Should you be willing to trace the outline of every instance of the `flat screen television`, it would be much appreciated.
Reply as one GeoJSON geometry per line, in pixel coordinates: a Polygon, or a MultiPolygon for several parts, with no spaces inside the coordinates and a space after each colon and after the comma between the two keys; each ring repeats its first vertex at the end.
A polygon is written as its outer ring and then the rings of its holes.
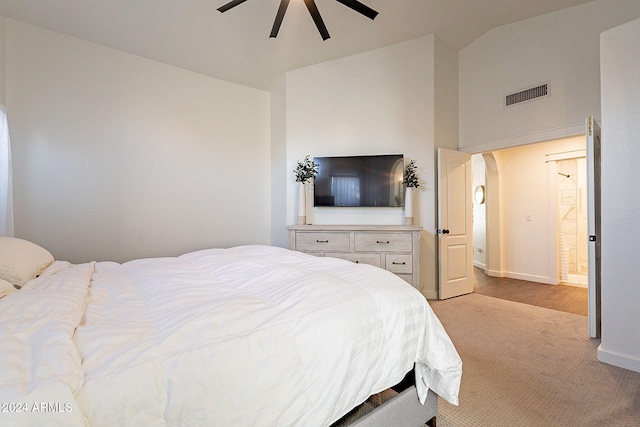
{"type": "Polygon", "coordinates": [[[403,155],[389,155],[348,156],[338,157],[315,157],[314,161],[319,165],[318,172],[314,180],[314,207],[404,207],[404,189],[402,184],[404,167],[403,155]]]}

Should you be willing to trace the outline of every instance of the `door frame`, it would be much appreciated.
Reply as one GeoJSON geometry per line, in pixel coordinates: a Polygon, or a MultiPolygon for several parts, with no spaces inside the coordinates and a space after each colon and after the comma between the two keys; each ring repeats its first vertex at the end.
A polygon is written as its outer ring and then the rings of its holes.
{"type": "MultiPolygon", "coordinates": [[[[500,214],[499,179],[499,173],[493,152],[526,145],[546,142],[552,140],[581,136],[585,136],[585,153],[586,151],[586,134],[584,126],[575,125],[566,128],[564,132],[554,134],[553,137],[543,139],[533,138],[529,140],[520,139],[521,144],[507,145],[503,142],[487,143],[482,150],[478,150],[479,147],[467,147],[461,150],[471,154],[481,154],[485,162],[486,178],[485,184],[487,209],[486,220],[486,274],[495,277],[505,277],[503,269],[503,249],[500,244],[502,233],[500,214]]],[[[556,192],[549,191],[549,218],[550,224],[549,231],[550,235],[549,262],[550,270],[549,279],[557,278],[555,283],[559,283],[559,272],[557,246],[557,201],[556,192]]],[[[554,168],[549,167],[549,175],[551,179],[553,169],[553,177],[558,172],[553,161],[554,168]]],[[[589,163],[587,158],[587,179],[589,179],[589,163]]],[[[599,335],[600,330],[595,334],[590,330],[590,336],[599,335]]],[[[597,126],[599,121],[591,118],[597,126]]],[[[590,305],[592,296],[589,295],[590,305]]]]}
{"type": "MultiPolygon", "coordinates": [[[[483,155],[486,172],[485,180],[486,192],[486,265],[485,274],[494,277],[507,277],[503,269],[503,250],[501,243],[503,234],[500,213],[500,176],[494,152],[515,147],[494,148],[491,152],[474,153],[483,155]]],[[[586,148],[564,153],[548,155],[548,189],[549,256],[548,260],[549,270],[549,277],[547,281],[540,283],[559,284],[559,274],[557,229],[558,225],[557,216],[557,195],[555,178],[557,171],[555,160],[586,157],[586,148]]],[[[555,138],[560,139],[583,135],[584,134],[555,138]]],[[[548,141],[538,141],[533,143],[543,143],[548,141]]]]}
{"type": "Polygon", "coordinates": [[[598,339],[601,335],[601,209],[601,127],[591,115],[586,120],[587,185],[588,199],[588,275],[588,310],[589,336],[598,339]]]}
{"type": "Polygon", "coordinates": [[[486,262],[485,274],[494,277],[504,277],[502,265],[502,250],[501,246],[502,236],[502,230],[500,212],[500,191],[499,172],[496,159],[493,152],[482,153],[485,165],[485,191],[486,217],[485,234],[486,246],[485,250],[486,262]]]}

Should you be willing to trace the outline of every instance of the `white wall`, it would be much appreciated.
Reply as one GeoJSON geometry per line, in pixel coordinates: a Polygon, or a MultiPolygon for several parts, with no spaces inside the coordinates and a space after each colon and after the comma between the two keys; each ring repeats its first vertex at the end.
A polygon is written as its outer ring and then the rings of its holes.
{"type": "Polygon", "coordinates": [[[454,150],[458,150],[459,136],[459,53],[444,43],[437,36],[434,39],[434,101],[434,140],[435,146],[454,150]]]}
{"type": "MultiPolygon", "coordinates": [[[[432,186],[433,153],[426,149],[433,146],[433,36],[292,71],[287,74],[287,170],[293,171],[296,161],[308,154],[312,156],[330,156],[368,154],[402,154],[417,161],[423,186],[432,186]]],[[[307,209],[308,221],[314,223],[339,223],[402,224],[402,212],[400,208],[380,209],[346,208],[342,209],[307,209]]],[[[293,173],[289,173],[288,224],[296,223],[297,189],[293,173]]]]}
{"type": "Polygon", "coordinates": [[[221,81],[7,19],[6,24],[6,86],[13,151],[15,222],[16,236],[37,242],[51,251],[56,258],[79,262],[96,259],[121,261],[142,257],[173,255],[200,248],[251,243],[270,243],[270,98],[269,93],[221,81]]]}
{"type": "Polygon", "coordinates": [[[5,55],[5,18],[0,15],[0,103],[5,104],[6,100],[5,66],[6,66],[5,55]]]}
{"type": "Polygon", "coordinates": [[[553,284],[557,283],[557,277],[553,263],[558,262],[555,255],[556,235],[556,207],[550,203],[550,198],[555,198],[556,194],[549,184],[551,163],[547,163],[547,155],[585,149],[586,141],[585,136],[578,136],[492,152],[497,162],[500,185],[500,220],[502,239],[501,243],[502,257],[502,276],[553,284]]]}
{"type": "Polygon", "coordinates": [[[640,19],[603,33],[601,37],[602,87],[602,278],[602,339],[598,354],[600,360],[640,372],[640,336],[638,332],[640,313],[638,306],[640,299],[640,277],[637,266],[640,252],[640,188],[638,184],[640,177],[640,149],[638,143],[640,136],[638,121],[640,112],[640,19]]]}
{"type": "Polygon", "coordinates": [[[600,97],[599,36],[601,32],[640,16],[640,2],[636,0],[598,0],[593,2],[496,28],[460,51],[460,146],[464,151],[479,152],[583,133],[584,119],[590,115],[600,119],[600,97]],[[507,108],[503,107],[503,95],[549,81],[551,96],[507,108]]]}
{"type": "MultiPolygon", "coordinates": [[[[422,38],[289,72],[286,76],[286,111],[287,169],[289,176],[287,186],[287,224],[295,224],[297,214],[297,187],[293,173],[296,161],[306,155],[321,156],[388,154],[403,154],[408,158],[416,160],[421,184],[414,205],[414,217],[417,224],[424,227],[421,242],[421,278],[424,294],[436,298],[434,239],[433,232],[435,225],[434,149],[437,145],[435,139],[435,101],[436,73],[442,73],[442,90],[452,95],[454,99],[440,108],[455,109],[448,121],[444,121],[438,131],[443,144],[457,140],[457,74],[444,72],[455,68],[458,56],[433,36],[422,38]]],[[[314,209],[309,196],[307,222],[321,224],[402,224],[403,214],[400,208],[371,209],[367,208],[314,209]]]]}
{"type": "Polygon", "coordinates": [[[272,207],[271,216],[271,245],[289,248],[289,239],[286,230],[288,217],[287,202],[287,188],[289,176],[291,172],[288,167],[287,156],[287,96],[286,74],[279,81],[271,92],[271,203],[272,207]]]}
{"type": "MultiPolygon", "coordinates": [[[[494,29],[462,50],[460,56],[460,146],[465,152],[482,152],[581,133],[585,117],[592,115],[599,119],[602,107],[603,149],[603,200],[602,344],[599,353],[599,359],[640,372],[640,342],[635,325],[640,324],[640,315],[637,308],[640,297],[634,258],[640,253],[633,224],[639,223],[636,192],[638,152],[636,148],[639,130],[637,126],[638,108],[638,41],[638,22],[599,35],[604,31],[640,17],[640,3],[636,0],[597,0],[586,4],[494,29]],[[502,98],[507,93],[548,81],[551,86],[551,97],[506,109],[502,107],[502,98]]],[[[511,254],[508,266],[500,265],[501,270],[512,271],[523,264],[511,254]]],[[[543,266],[526,266],[526,274],[544,276],[543,266]]],[[[511,218],[522,220],[522,212],[513,212],[511,218]]],[[[500,186],[508,183],[501,177],[500,186]]]]}

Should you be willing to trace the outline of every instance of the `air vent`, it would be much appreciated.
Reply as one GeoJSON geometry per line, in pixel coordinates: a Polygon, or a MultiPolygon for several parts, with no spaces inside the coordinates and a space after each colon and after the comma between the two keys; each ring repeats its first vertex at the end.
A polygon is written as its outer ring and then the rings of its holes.
{"type": "Polygon", "coordinates": [[[522,90],[518,92],[506,95],[505,98],[505,107],[508,107],[537,99],[550,96],[548,82],[540,85],[522,90]]]}

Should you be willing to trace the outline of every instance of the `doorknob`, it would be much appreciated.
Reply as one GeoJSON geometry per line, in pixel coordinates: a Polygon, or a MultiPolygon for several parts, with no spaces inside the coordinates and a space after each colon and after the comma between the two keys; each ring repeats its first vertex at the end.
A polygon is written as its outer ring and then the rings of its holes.
{"type": "Polygon", "coordinates": [[[442,232],[444,234],[449,234],[450,232],[451,231],[447,229],[443,229],[442,232]]]}
{"type": "Polygon", "coordinates": [[[449,234],[450,232],[450,230],[446,229],[436,229],[436,233],[439,234],[449,234]]]}

